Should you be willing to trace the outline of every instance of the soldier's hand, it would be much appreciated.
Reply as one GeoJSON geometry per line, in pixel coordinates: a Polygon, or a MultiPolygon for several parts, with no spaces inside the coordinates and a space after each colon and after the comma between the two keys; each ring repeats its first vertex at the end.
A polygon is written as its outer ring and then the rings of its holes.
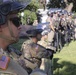
{"type": "Polygon", "coordinates": [[[25,65],[31,68],[32,70],[36,68],[37,67],[37,63],[32,63],[28,61],[29,62],[25,65]]]}
{"type": "Polygon", "coordinates": [[[50,49],[47,49],[47,50],[49,54],[49,58],[52,59],[53,57],[54,51],[50,49]]]}

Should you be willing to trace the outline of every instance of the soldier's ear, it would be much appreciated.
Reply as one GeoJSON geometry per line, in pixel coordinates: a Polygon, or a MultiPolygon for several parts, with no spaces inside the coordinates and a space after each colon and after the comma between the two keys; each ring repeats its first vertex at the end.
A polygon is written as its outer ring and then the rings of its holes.
{"type": "Polygon", "coordinates": [[[0,27],[0,33],[2,30],[1,25],[0,27]]]}
{"type": "Polygon", "coordinates": [[[2,30],[1,25],[0,27],[0,33],[2,30]]]}

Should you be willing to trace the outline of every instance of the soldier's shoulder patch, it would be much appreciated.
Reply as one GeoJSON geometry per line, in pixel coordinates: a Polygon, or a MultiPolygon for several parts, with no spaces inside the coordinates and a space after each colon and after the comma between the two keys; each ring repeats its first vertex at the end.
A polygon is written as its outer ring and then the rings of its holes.
{"type": "Polygon", "coordinates": [[[7,56],[2,55],[0,58],[0,68],[4,70],[6,70],[10,61],[10,58],[7,56]]]}

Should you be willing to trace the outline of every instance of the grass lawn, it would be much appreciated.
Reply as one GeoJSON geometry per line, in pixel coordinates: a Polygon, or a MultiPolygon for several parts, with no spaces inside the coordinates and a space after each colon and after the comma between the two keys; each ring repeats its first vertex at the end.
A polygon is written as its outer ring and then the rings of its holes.
{"type": "Polygon", "coordinates": [[[53,74],[56,75],[76,75],[76,41],[72,41],[69,45],[64,47],[61,51],[61,52],[58,53],[58,51],[55,55],[54,53],[53,66],[53,70],[54,70],[53,74]]]}

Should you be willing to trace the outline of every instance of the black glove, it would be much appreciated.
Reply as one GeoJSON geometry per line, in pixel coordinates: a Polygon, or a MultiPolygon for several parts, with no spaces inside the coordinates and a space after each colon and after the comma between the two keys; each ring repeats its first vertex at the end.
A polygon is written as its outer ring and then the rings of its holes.
{"type": "Polygon", "coordinates": [[[50,49],[46,49],[48,52],[51,60],[53,57],[54,51],[50,49]]]}

